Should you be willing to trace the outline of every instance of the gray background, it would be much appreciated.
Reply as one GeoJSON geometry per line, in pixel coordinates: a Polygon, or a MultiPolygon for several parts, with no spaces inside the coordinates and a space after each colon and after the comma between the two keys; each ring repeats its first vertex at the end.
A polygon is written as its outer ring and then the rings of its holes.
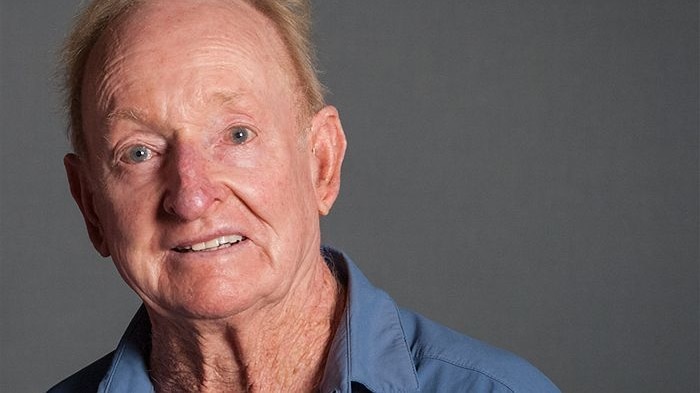
{"type": "MultiPolygon", "coordinates": [[[[698,3],[694,1],[325,1],[315,1],[317,38],[324,80],[332,92],[328,100],[339,107],[349,141],[341,198],[324,225],[326,242],[347,250],[370,278],[403,304],[458,330],[513,351],[535,363],[566,392],[698,392],[698,3]]],[[[112,349],[139,302],[119,278],[110,261],[99,258],[87,241],[81,218],[68,193],[61,162],[66,149],[64,121],[54,79],[55,51],[79,1],[1,2],[2,199],[0,392],[40,391],[112,349]]]]}

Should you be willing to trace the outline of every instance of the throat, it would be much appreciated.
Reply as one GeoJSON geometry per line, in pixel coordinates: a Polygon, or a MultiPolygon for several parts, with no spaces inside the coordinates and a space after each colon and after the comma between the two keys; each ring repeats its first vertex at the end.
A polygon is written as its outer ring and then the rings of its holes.
{"type": "Polygon", "coordinates": [[[320,383],[333,336],[345,306],[345,292],[342,286],[333,279],[332,285],[321,285],[322,290],[311,296],[322,301],[318,304],[306,304],[304,308],[284,307],[283,311],[271,310],[238,320],[212,323],[177,323],[152,317],[152,330],[151,376],[157,392],[195,391],[204,392],[222,392],[315,391],[320,383]]]}

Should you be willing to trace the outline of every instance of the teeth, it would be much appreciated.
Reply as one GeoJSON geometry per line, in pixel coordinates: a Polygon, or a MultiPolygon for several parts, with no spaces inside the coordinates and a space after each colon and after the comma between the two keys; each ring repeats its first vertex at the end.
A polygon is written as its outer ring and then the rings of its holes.
{"type": "Polygon", "coordinates": [[[200,251],[205,249],[206,247],[206,243],[197,243],[199,244],[192,245],[191,248],[194,251],[200,251]]]}
{"type": "Polygon", "coordinates": [[[229,244],[233,244],[239,242],[243,240],[243,236],[233,235],[228,236],[224,236],[208,241],[192,245],[192,246],[185,247],[181,248],[185,250],[199,251],[216,248],[222,245],[229,244]]]}
{"type": "Polygon", "coordinates": [[[207,241],[205,244],[205,248],[214,248],[219,246],[220,244],[218,240],[219,239],[213,239],[215,240],[207,241]]]}

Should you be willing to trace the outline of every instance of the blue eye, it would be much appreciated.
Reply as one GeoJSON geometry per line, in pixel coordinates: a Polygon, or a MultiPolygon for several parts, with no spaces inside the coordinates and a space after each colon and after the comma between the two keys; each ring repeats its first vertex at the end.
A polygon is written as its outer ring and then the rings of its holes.
{"type": "Polygon", "coordinates": [[[235,144],[240,145],[244,144],[248,142],[255,137],[255,133],[247,128],[239,126],[235,126],[230,131],[230,135],[231,141],[235,144]]]}
{"type": "Polygon", "coordinates": [[[127,150],[125,160],[132,163],[140,163],[146,161],[152,157],[152,151],[148,147],[141,145],[136,145],[131,147],[127,150]]]}

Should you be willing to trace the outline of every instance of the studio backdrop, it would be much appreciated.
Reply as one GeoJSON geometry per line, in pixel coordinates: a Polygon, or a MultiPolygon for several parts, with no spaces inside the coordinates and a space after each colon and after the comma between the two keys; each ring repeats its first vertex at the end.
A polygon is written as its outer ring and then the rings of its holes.
{"type": "MultiPolygon", "coordinates": [[[[329,89],[328,102],[339,108],[349,144],[339,200],[323,224],[324,242],[345,250],[372,280],[403,305],[462,332],[514,352],[533,362],[565,392],[698,392],[698,1],[455,1],[423,1],[315,0],[315,32],[322,80],[329,89]]],[[[2,190],[0,392],[39,392],[113,349],[139,302],[119,277],[110,260],[100,258],[89,243],[80,214],[69,194],[61,159],[68,149],[56,70],[58,50],[81,0],[32,2],[6,1],[0,5],[1,28],[2,190]]]]}

